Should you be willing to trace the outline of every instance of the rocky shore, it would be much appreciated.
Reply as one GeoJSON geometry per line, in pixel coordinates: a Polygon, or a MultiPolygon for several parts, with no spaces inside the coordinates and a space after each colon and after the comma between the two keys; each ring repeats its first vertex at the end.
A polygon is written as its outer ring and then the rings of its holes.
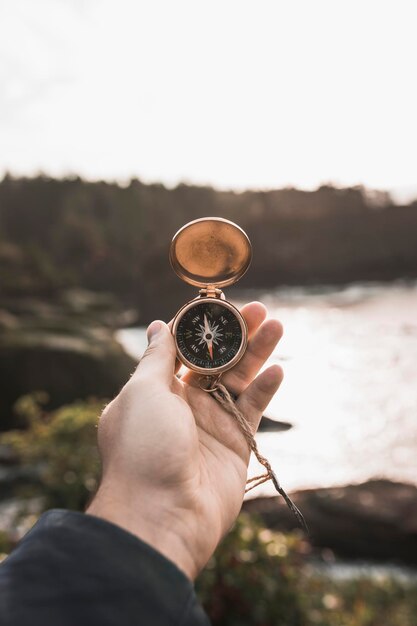
{"type": "Polygon", "coordinates": [[[41,391],[46,399],[45,408],[52,409],[73,401],[90,397],[110,398],[118,392],[134,370],[135,362],[114,338],[114,332],[117,327],[134,321],[133,312],[120,310],[111,297],[82,290],[66,290],[51,303],[29,298],[2,301],[0,312],[0,431],[23,426],[15,404],[21,396],[41,391]]]}
{"type": "MultiPolygon", "coordinates": [[[[310,531],[310,541],[314,547],[331,549],[338,556],[350,559],[366,559],[404,563],[417,566],[417,486],[376,479],[361,484],[330,488],[303,490],[292,494],[292,498],[304,515],[310,531]]],[[[297,522],[281,497],[263,497],[246,501],[243,506],[244,511],[258,514],[268,528],[286,531],[290,531],[298,528],[297,522]]]]}

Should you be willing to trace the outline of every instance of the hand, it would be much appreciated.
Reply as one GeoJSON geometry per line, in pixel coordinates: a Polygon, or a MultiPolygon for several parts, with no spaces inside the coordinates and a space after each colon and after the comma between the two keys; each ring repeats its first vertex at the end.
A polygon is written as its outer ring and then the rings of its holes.
{"type": "MultiPolygon", "coordinates": [[[[174,341],[168,325],[156,320],[148,328],[149,345],[135,372],[119,394],[105,409],[99,423],[98,440],[103,466],[101,485],[87,512],[107,519],[134,533],[174,562],[192,580],[204,566],[219,542],[234,522],[240,510],[244,493],[250,452],[246,441],[233,417],[223,409],[215,399],[199,388],[199,375],[188,371],[179,380],[174,374],[177,365],[174,341]]],[[[239,395],[237,404],[256,431],[263,412],[280,385],[283,375],[280,367],[274,364],[254,378],[282,336],[282,325],[276,320],[265,321],[266,309],[259,303],[250,303],[241,310],[247,322],[250,339],[246,353],[237,365],[223,375],[222,381],[231,392],[239,395]]]]}

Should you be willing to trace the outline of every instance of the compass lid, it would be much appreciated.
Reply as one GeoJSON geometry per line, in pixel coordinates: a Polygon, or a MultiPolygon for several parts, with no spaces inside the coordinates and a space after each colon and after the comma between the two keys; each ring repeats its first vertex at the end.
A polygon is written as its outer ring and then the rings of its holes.
{"type": "Polygon", "coordinates": [[[248,236],[240,227],[228,220],[216,217],[209,217],[192,221],[181,228],[173,237],[170,250],[170,259],[173,269],[182,280],[194,286],[203,287],[208,284],[217,287],[223,287],[233,284],[243,276],[249,267],[252,257],[251,246],[248,236]]]}

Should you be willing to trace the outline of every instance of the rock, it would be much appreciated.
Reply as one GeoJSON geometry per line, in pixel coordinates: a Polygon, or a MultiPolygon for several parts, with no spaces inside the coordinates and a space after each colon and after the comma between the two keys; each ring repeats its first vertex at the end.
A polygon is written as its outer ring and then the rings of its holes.
{"type": "Polygon", "coordinates": [[[291,423],[283,421],[276,420],[264,415],[263,415],[260,423],[258,431],[261,432],[283,432],[289,430],[294,426],[291,423]]]}
{"type": "Polygon", "coordinates": [[[61,321],[60,329],[56,328],[52,331],[28,324],[3,332],[0,336],[0,430],[23,426],[13,407],[17,399],[23,395],[36,391],[46,391],[49,398],[46,408],[51,409],[76,400],[90,397],[111,398],[118,392],[134,370],[135,361],[126,354],[109,329],[71,323],[69,319],[61,321]]]}
{"type": "MultiPolygon", "coordinates": [[[[352,558],[399,561],[408,564],[417,565],[417,487],[409,484],[397,483],[382,479],[369,481],[360,485],[300,491],[292,494],[292,498],[303,514],[309,527],[312,544],[322,548],[331,548],[337,555],[347,558],[352,558]]],[[[263,498],[246,501],[243,507],[245,511],[258,513],[268,527],[288,531],[298,527],[297,522],[280,497],[263,498]]]]}
{"type": "Polygon", "coordinates": [[[52,297],[42,299],[33,297],[2,297],[2,308],[0,312],[0,328],[16,327],[16,320],[27,326],[51,330],[55,329],[66,328],[76,323],[89,326],[94,325],[105,326],[113,329],[133,325],[137,320],[137,311],[121,307],[117,300],[112,294],[72,288],[59,291],[52,297]]]}
{"type": "Polygon", "coordinates": [[[0,309],[0,330],[6,330],[16,328],[19,326],[19,322],[16,316],[4,309],[0,309]]]}

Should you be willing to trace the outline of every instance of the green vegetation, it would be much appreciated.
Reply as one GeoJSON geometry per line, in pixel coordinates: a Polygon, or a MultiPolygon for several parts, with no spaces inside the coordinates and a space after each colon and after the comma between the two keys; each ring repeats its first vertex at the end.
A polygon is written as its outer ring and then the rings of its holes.
{"type": "Polygon", "coordinates": [[[224,540],[198,580],[197,589],[202,602],[214,625],[229,626],[272,626],[281,625],[304,626],[305,622],[303,610],[297,587],[302,561],[301,557],[304,544],[299,537],[272,532],[265,528],[256,520],[245,514],[241,514],[232,530],[224,540]]]}
{"type": "Polygon", "coordinates": [[[93,400],[85,403],[80,402],[65,406],[48,414],[42,410],[42,403],[47,400],[41,393],[21,398],[18,402],[17,410],[27,422],[27,430],[8,431],[0,436],[0,443],[11,447],[27,471],[28,479],[26,483],[19,486],[17,495],[27,498],[38,496],[44,498],[44,509],[59,507],[77,510],[83,510],[97,487],[100,473],[100,465],[96,443],[96,425],[104,403],[93,400]]]}
{"type": "MultiPolygon", "coordinates": [[[[390,579],[363,579],[341,582],[316,574],[308,565],[310,547],[301,534],[285,534],[268,530],[255,518],[242,513],[234,527],[221,544],[197,582],[197,590],[214,626],[417,626],[417,585],[401,584],[390,579]]],[[[31,470],[26,483],[18,485],[16,495],[28,500],[34,496],[43,498],[42,508],[59,507],[83,510],[97,485],[100,467],[96,444],[96,424],[104,402],[93,401],[69,405],[49,413],[42,410],[45,398],[40,394],[24,397],[19,401],[18,410],[27,422],[27,430],[5,432],[0,437],[0,444],[9,446],[22,465],[31,470]]],[[[0,552],[7,552],[13,543],[5,532],[0,530],[0,552]]]]}
{"type": "Polygon", "coordinates": [[[417,202],[402,207],[394,206],[387,194],[370,195],[362,188],[337,189],[326,185],[313,192],[290,189],[262,192],[220,192],[208,187],[179,186],[170,190],[161,185],[146,185],[134,179],[125,187],[103,182],[88,183],[78,178],[59,180],[42,177],[31,179],[15,179],[7,175],[0,183],[0,283],[3,296],[52,296],[64,288],[79,287],[112,293],[123,303],[138,308],[141,324],[162,316],[167,320],[194,291],[184,286],[175,276],[168,262],[169,243],[174,232],[188,221],[208,215],[221,216],[239,223],[249,233],[255,252],[252,267],[241,283],[242,287],[273,287],[284,284],[343,283],[356,280],[386,280],[417,276],[417,202]]]}
{"type": "Polygon", "coordinates": [[[417,626],[417,584],[409,585],[396,582],[389,578],[374,579],[368,578],[345,581],[338,581],[311,572],[305,561],[310,548],[299,534],[286,535],[266,529],[254,518],[242,513],[233,529],[218,549],[197,583],[197,590],[214,626],[417,626]]]}
{"type": "Polygon", "coordinates": [[[389,578],[383,579],[373,579],[365,578],[351,581],[337,582],[326,577],[305,577],[300,583],[300,594],[306,617],[305,626],[417,626],[417,584],[405,584],[397,582],[389,578]]]}

